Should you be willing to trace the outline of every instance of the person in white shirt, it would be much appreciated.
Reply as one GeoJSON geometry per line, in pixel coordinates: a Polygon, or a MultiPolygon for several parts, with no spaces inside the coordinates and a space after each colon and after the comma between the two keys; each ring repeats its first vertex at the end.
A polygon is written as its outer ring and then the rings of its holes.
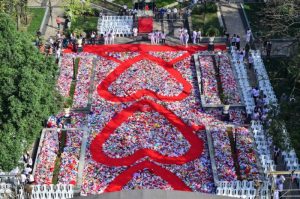
{"type": "Polygon", "coordinates": [[[104,32],[103,36],[104,38],[104,44],[107,45],[108,43],[108,36],[107,32],[104,32]]]}
{"type": "Polygon", "coordinates": [[[187,48],[188,47],[189,35],[190,34],[186,33],[184,35],[184,39],[185,47],[187,48]]]}
{"type": "Polygon", "coordinates": [[[21,179],[21,183],[24,184],[26,183],[27,178],[25,174],[26,173],[22,173],[20,177],[21,179]]]}
{"type": "Polygon", "coordinates": [[[192,38],[193,36],[193,44],[196,44],[197,37],[197,33],[194,29],[193,33],[192,38]]]}
{"type": "Polygon", "coordinates": [[[114,30],[111,30],[110,35],[110,42],[109,40],[110,44],[114,44],[115,40],[114,42],[115,38],[115,35],[113,31],[114,30]]]}
{"type": "Polygon", "coordinates": [[[155,36],[153,31],[151,34],[150,32],[150,38],[152,46],[154,43],[155,45],[155,36]]]}
{"type": "Polygon", "coordinates": [[[202,35],[200,34],[202,34],[200,29],[197,33],[197,43],[199,44],[202,38],[202,35]]]}
{"type": "Polygon", "coordinates": [[[181,27],[179,30],[179,34],[180,44],[183,45],[184,43],[184,29],[181,27]]]}
{"type": "Polygon", "coordinates": [[[138,30],[135,26],[133,29],[133,36],[136,37],[138,36],[138,30]]]}
{"type": "Polygon", "coordinates": [[[163,31],[161,34],[161,38],[162,44],[165,44],[166,35],[163,31]]]}
{"type": "Polygon", "coordinates": [[[160,32],[159,31],[155,31],[154,37],[155,41],[155,44],[159,44],[160,43],[159,39],[160,41],[160,32]]]}
{"type": "Polygon", "coordinates": [[[176,21],[177,19],[177,15],[178,11],[176,7],[173,9],[173,17],[176,21]]]}

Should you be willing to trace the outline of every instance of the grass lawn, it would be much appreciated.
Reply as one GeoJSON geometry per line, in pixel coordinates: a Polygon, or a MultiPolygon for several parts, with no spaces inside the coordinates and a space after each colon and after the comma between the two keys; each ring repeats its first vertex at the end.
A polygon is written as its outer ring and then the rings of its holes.
{"type": "Polygon", "coordinates": [[[32,35],[36,35],[36,31],[40,29],[40,26],[42,22],[45,12],[45,8],[28,8],[30,15],[30,19],[29,24],[27,28],[27,32],[31,34],[32,35]]]}
{"type": "Polygon", "coordinates": [[[98,19],[99,17],[92,16],[88,16],[84,17],[83,16],[79,16],[76,20],[71,22],[71,31],[75,30],[76,29],[82,30],[87,33],[91,32],[92,31],[97,31],[97,27],[98,19]]]}
{"type": "Polygon", "coordinates": [[[210,4],[209,6],[208,4],[206,10],[205,10],[203,5],[198,6],[193,9],[192,14],[192,20],[193,30],[197,30],[201,29],[203,33],[203,35],[206,35],[209,28],[212,27],[213,27],[219,30],[220,33],[222,33],[222,28],[221,28],[218,20],[217,11],[215,4],[210,4]]]}

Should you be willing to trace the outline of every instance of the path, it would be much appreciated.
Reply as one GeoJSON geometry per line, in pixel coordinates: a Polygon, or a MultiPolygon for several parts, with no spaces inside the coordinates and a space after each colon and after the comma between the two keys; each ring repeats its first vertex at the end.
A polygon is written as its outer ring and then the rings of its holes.
{"type": "MultiPolygon", "coordinates": [[[[245,39],[246,31],[243,23],[241,17],[239,10],[241,5],[232,3],[228,4],[226,0],[222,0],[220,4],[220,10],[222,15],[223,15],[225,26],[227,30],[227,32],[231,35],[236,34],[240,36],[241,40],[241,49],[243,49],[246,43],[245,39]]],[[[255,71],[252,69],[248,69],[248,66],[247,68],[247,72],[249,77],[249,81],[251,86],[257,86],[256,76],[255,75],[255,71]]]]}
{"type": "MultiPolygon", "coordinates": [[[[221,0],[220,6],[221,12],[224,18],[225,26],[226,24],[227,31],[230,35],[235,34],[237,34],[241,36],[241,47],[242,49],[245,45],[245,28],[243,24],[239,10],[240,5],[235,3],[232,3],[228,4],[226,0],[221,0]]],[[[250,83],[253,87],[257,85],[257,81],[255,73],[255,72],[252,68],[251,70],[247,69],[247,71],[250,83]]],[[[290,177],[286,176],[286,180],[284,184],[284,190],[293,189],[298,189],[296,183],[291,183],[290,177]]],[[[284,191],[285,194],[280,198],[297,197],[299,197],[300,193],[299,191],[292,191],[285,193],[287,191],[284,191]]],[[[286,169],[284,164],[283,159],[279,159],[276,169],[278,171],[285,171],[286,169]]],[[[234,1],[237,2],[241,2],[239,1],[234,1]]],[[[233,2],[233,0],[230,1],[233,2]]]]}

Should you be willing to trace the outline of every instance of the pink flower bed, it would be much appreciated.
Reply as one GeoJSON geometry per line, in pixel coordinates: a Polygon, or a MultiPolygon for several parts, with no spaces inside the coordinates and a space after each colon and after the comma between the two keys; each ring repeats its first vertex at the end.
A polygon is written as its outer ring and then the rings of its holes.
{"type": "Polygon", "coordinates": [[[204,100],[206,104],[221,104],[221,100],[220,100],[217,82],[216,75],[217,75],[215,70],[212,56],[208,56],[210,55],[206,56],[199,56],[200,65],[201,73],[202,87],[203,92],[204,100]]]}
{"type": "Polygon", "coordinates": [[[240,93],[237,86],[230,62],[229,58],[225,55],[221,55],[220,58],[220,77],[222,85],[224,95],[227,96],[228,103],[233,104],[237,104],[241,103],[240,93]]]}
{"type": "Polygon", "coordinates": [[[43,141],[40,152],[38,155],[35,167],[35,176],[34,176],[36,185],[37,184],[52,184],[53,173],[55,165],[55,162],[59,148],[58,135],[55,129],[54,131],[47,131],[45,132],[43,141]]]}
{"type": "Polygon", "coordinates": [[[127,96],[137,92],[138,90],[147,89],[155,92],[161,95],[168,96],[174,96],[178,95],[182,92],[183,88],[182,84],[178,83],[175,78],[170,75],[166,70],[157,64],[152,62],[148,60],[143,60],[135,63],[117,78],[110,86],[108,90],[115,95],[120,96],[127,96]]]}
{"type": "Polygon", "coordinates": [[[82,142],[83,132],[81,131],[67,131],[67,137],[64,149],[64,151],[61,155],[61,164],[59,174],[59,183],[66,184],[76,184],[77,177],[78,171],[78,167],[80,155],[81,144],[82,142]]]}
{"type": "Polygon", "coordinates": [[[93,64],[93,59],[96,57],[91,55],[93,54],[89,54],[81,53],[83,54],[79,54],[79,58],[80,58],[78,70],[76,85],[74,96],[73,104],[73,108],[83,108],[87,106],[88,101],[88,97],[90,88],[92,72],[93,64]]]}
{"type": "Polygon", "coordinates": [[[168,51],[160,52],[154,51],[150,51],[149,54],[155,57],[156,57],[160,58],[166,61],[167,62],[169,62],[176,58],[177,58],[185,54],[186,53],[188,52],[186,51],[168,51]]]}
{"type": "Polygon", "coordinates": [[[65,55],[61,57],[60,73],[57,82],[57,88],[60,94],[65,97],[68,97],[73,76],[73,54],[65,54],[65,55]]]}
{"type": "Polygon", "coordinates": [[[237,177],[232,156],[230,141],[226,131],[226,127],[222,125],[217,125],[219,126],[215,126],[211,129],[211,133],[213,141],[215,157],[214,157],[216,162],[217,172],[219,180],[224,181],[228,181],[237,180],[237,177]]]}

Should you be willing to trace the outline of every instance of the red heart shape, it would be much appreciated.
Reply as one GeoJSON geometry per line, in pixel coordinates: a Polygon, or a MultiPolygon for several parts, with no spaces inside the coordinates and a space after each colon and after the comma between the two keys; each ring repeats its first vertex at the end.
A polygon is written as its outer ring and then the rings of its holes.
{"type": "Polygon", "coordinates": [[[115,178],[107,187],[104,191],[105,192],[109,192],[120,191],[132,178],[134,173],[138,171],[142,170],[146,168],[151,172],[155,174],[165,180],[172,186],[174,190],[188,191],[192,191],[181,179],[174,174],[168,170],[161,167],[151,162],[147,161],[144,161],[140,163],[131,167],[130,167],[115,178]]]}
{"type": "Polygon", "coordinates": [[[105,99],[109,101],[118,102],[122,102],[135,101],[144,96],[150,96],[157,99],[165,101],[177,101],[182,100],[190,94],[192,87],[189,82],[188,82],[182,77],[181,73],[173,68],[173,64],[189,56],[189,52],[175,59],[170,62],[167,62],[159,58],[155,57],[141,51],[141,55],[133,58],[122,63],[102,81],[98,86],[97,90],[99,95],[105,99]],[[179,95],[175,96],[165,96],[148,89],[143,89],[139,90],[132,94],[128,96],[121,97],[115,95],[108,91],[109,86],[123,73],[133,64],[140,61],[145,59],[149,60],[159,65],[165,69],[174,79],[183,85],[183,90],[179,95]]]}
{"type": "MultiPolygon", "coordinates": [[[[200,156],[203,150],[203,141],[197,137],[194,133],[195,129],[187,125],[179,118],[172,112],[161,105],[149,100],[142,100],[121,111],[111,120],[108,123],[103,129],[92,141],[90,147],[91,154],[93,159],[98,162],[105,164],[109,166],[127,166],[131,165],[141,158],[148,156],[154,161],[166,164],[183,164],[195,159],[200,156]],[[106,155],[103,151],[103,145],[113,132],[136,111],[149,111],[142,108],[146,105],[148,105],[150,109],[154,110],[158,112],[162,115],[173,125],[180,131],[185,138],[191,145],[190,149],[183,155],[176,157],[169,157],[161,154],[151,149],[141,149],[137,150],[134,154],[126,157],[118,158],[112,158],[106,155]]],[[[206,128],[203,126],[197,126],[198,130],[203,130],[206,128]]]]}

